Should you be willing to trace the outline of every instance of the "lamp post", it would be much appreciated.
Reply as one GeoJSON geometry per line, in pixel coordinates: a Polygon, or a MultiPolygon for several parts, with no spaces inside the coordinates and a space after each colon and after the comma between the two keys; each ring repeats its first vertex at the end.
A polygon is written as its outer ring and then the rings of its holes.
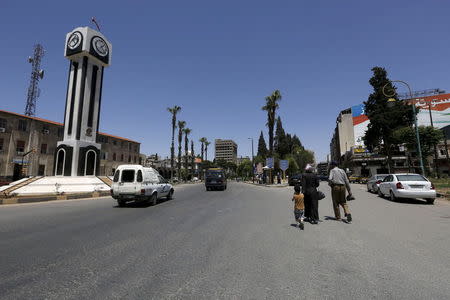
{"type": "Polygon", "coordinates": [[[389,95],[385,94],[385,89],[388,84],[394,82],[401,83],[407,86],[409,92],[410,98],[412,102],[412,106],[414,118],[415,127],[417,150],[419,156],[419,160],[421,172],[422,175],[425,175],[423,163],[422,153],[421,149],[419,133],[418,129],[417,118],[416,109],[411,90],[409,84],[404,81],[400,80],[392,80],[384,85],[383,88],[383,93],[386,97],[390,97],[394,95],[395,94],[389,95]]]}
{"type": "Polygon", "coordinates": [[[252,141],[252,181],[254,184],[254,172],[255,174],[254,169],[254,149],[253,138],[249,137],[248,139],[252,141]]]}

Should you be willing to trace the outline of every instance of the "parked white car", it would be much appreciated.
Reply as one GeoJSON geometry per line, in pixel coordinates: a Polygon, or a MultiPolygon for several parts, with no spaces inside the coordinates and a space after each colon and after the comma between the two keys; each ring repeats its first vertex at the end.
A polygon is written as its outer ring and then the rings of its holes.
{"type": "Polygon", "coordinates": [[[399,198],[421,198],[426,200],[428,204],[433,204],[435,199],[437,196],[436,191],[434,186],[428,179],[423,176],[419,174],[410,174],[406,173],[404,174],[390,174],[384,178],[384,180],[380,184],[378,190],[378,195],[382,197],[389,196],[392,201],[396,201],[398,197],[399,198]]]}
{"type": "Polygon", "coordinates": [[[113,198],[117,200],[119,206],[123,206],[130,201],[145,201],[155,205],[159,199],[163,198],[172,199],[174,192],[173,186],[165,179],[153,168],[148,168],[138,165],[120,165],[115,172],[111,189],[111,194],[113,198]]]}
{"type": "Polygon", "coordinates": [[[388,174],[376,174],[369,179],[367,183],[367,191],[370,192],[377,193],[378,191],[379,185],[388,174]]]}

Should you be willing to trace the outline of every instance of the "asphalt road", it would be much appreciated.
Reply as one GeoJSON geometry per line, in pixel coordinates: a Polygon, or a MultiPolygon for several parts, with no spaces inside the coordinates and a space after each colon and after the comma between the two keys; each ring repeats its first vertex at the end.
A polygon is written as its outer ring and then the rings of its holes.
{"type": "Polygon", "coordinates": [[[352,186],[357,199],[350,204],[354,220],[352,224],[327,219],[332,213],[329,189],[324,183],[322,189],[328,197],[320,201],[320,216],[323,221],[316,225],[308,224],[303,232],[294,226],[291,197],[292,188],[269,188],[231,182],[225,192],[205,192],[203,185],[190,185],[176,188],[175,199],[152,206],[131,206],[119,209],[111,198],[5,206],[0,206],[0,299],[298,299],[450,299],[450,205],[442,201],[430,206],[414,200],[399,203],[394,203],[368,193],[357,185],[352,186]]]}

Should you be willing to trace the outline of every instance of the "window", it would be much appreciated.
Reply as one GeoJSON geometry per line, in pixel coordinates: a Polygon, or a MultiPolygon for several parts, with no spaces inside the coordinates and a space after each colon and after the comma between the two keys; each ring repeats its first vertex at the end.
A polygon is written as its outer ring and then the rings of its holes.
{"type": "Polygon", "coordinates": [[[419,175],[416,175],[412,174],[410,175],[396,175],[398,181],[427,181],[423,176],[419,175]]]}
{"type": "Polygon", "coordinates": [[[122,173],[122,182],[134,182],[134,178],[135,172],[134,170],[123,170],[122,173]]]}
{"type": "Polygon", "coordinates": [[[0,118],[0,128],[4,128],[6,129],[7,124],[7,120],[2,118],[0,118]]]}
{"type": "Polygon", "coordinates": [[[113,145],[117,145],[117,141],[115,140],[113,140],[113,145]]]}
{"type": "Polygon", "coordinates": [[[19,120],[18,129],[20,131],[27,131],[27,121],[25,120],[19,120]]]}
{"type": "Polygon", "coordinates": [[[64,134],[64,127],[59,127],[57,131],[57,133],[58,137],[62,137],[64,134]]]}
{"type": "Polygon", "coordinates": [[[118,182],[120,173],[120,171],[118,170],[116,171],[115,172],[113,180],[114,182],[118,182]]]}
{"type": "Polygon", "coordinates": [[[106,152],[101,152],[101,159],[106,160],[108,156],[107,154],[109,153],[106,152]]]}
{"type": "Polygon", "coordinates": [[[128,148],[130,152],[131,150],[131,143],[128,143],[128,148]]]}
{"type": "Polygon", "coordinates": [[[124,156],[125,155],[121,154],[121,161],[124,161],[124,156]]]}
{"type": "Polygon", "coordinates": [[[48,125],[44,124],[42,127],[42,133],[45,134],[49,134],[50,132],[48,125]]]}
{"type": "Polygon", "coordinates": [[[25,150],[25,141],[18,140],[16,144],[16,151],[19,153],[23,153],[25,150]]]}
{"type": "Polygon", "coordinates": [[[41,148],[40,153],[42,154],[46,154],[47,152],[47,144],[41,144],[41,148]]]}
{"type": "Polygon", "coordinates": [[[128,159],[129,164],[131,161],[131,156],[129,154],[128,159]]]}
{"type": "Polygon", "coordinates": [[[137,177],[137,182],[142,182],[143,180],[142,171],[140,170],[138,170],[137,177]]]}
{"type": "Polygon", "coordinates": [[[44,176],[45,174],[45,165],[41,165],[41,163],[38,168],[38,176],[44,176]]]}
{"type": "Polygon", "coordinates": [[[116,161],[116,153],[113,153],[113,161],[116,161]]]}
{"type": "Polygon", "coordinates": [[[4,140],[2,137],[0,140],[0,151],[4,150],[3,149],[3,146],[4,140]]]}
{"type": "Polygon", "coordinates": [[[134,157],[134,163],[138,162],[137,161],[137,159],[135,155],[134,157]]]}

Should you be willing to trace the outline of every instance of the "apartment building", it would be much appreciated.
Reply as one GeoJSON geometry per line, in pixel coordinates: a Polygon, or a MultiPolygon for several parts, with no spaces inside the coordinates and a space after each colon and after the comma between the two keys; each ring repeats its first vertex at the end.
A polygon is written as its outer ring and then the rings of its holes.
{"type": "Polygon", "coordinates": [[[237,164],[237,144],[232,140],[228,140],[216,139],[215,142],[215,160],[223,160],[237,164]]]}

